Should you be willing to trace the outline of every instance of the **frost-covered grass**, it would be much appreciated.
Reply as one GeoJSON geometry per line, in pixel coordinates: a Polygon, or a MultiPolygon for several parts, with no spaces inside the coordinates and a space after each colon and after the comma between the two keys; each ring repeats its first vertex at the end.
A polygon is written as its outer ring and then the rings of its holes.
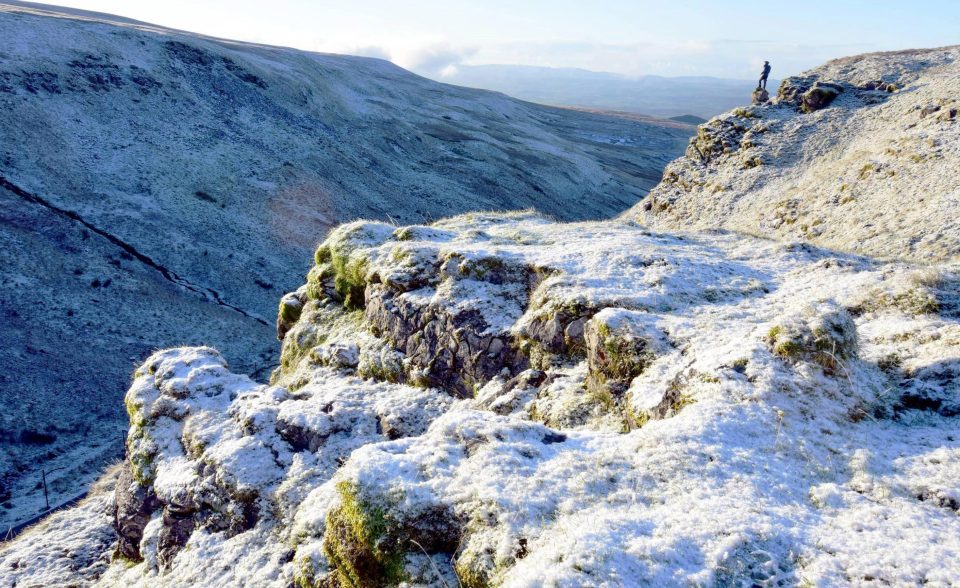
{"type": "MultiPolygon", "coordinates": [[[[455,400],[442,389],[413,386],[411,359],[368,329],[372,308],[345,308],[334,279],[297,291],[303,306],[283,344],[299,350],[266,387],[230,373],[212,349],[169,350],[156,355],[138,370],[127,399],[133,415],[128,468],[149,461],[148,483],[161,502],[203,514],[187,542],[170,556],[161,551],[164,523],[157,513],[144,531],[141,562],[114,562],[99,579],[107,585],[233,584],[238,585],[319,585],[334,577],[343,585],[526,586],[720,585],[948,584],[960,577],[958,385],[960,325],[940,284],[956,275],[953,267],[920,268],[731,234],[655,233],[629,222],[559,224],[530,214],[468,214],[425,227],[401,228],[361,222],[334,233],[323,246],[365,268],[356,278],[369,297],[392,283],[399,308],[474,310],[484,321],[473,325],[515,349],[546,331],[529,328],[546,314],[567,312],[565,342],[581,335],[570,329],[573,314],[584,316],[585,341],[545,356],[542,371],[509,367],[483,384],[473,399],[455,400]],[[920,285],[945,306],[902,304],[900,293],[920,285]],[[243,504],[256,504],[253,527],[236,526],[243,504]],[[530,290],[510,290],[519,275],[530,290]]],[[[46,578],[46,565],[18,572],[32,578],[46,578]]],[[[333,252],[317,256],[319,265],[332,264],[333,252]]]]}

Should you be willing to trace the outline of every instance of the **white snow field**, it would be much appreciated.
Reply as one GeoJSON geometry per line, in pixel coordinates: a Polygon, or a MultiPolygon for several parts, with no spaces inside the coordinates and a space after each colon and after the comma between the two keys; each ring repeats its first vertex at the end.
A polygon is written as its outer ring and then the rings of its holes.
{"type": "Polygon", "coordinates": [[[650,119],[640,121],[538,106],[497,94],[431,82],[381,60],[315,53],[210,38],[106,15],[25,3],[0,1],[0,377],[0,530],[42,511],[41,468],[58,470],[49,479],[54,504],[77,495],[121,449],[126,420],[120,401],[131,371],[156,349],[179,345],[215,345],[238,371],[263,379],[278,356],[271,315],[278,296],[298,285],[314,249],[332,226],[362,217],[412,224],[472,210],[533,207],[563,220],[605,219],[628,209],[659,181],[664,165],[680,154],[694,127],[650,119]]]}

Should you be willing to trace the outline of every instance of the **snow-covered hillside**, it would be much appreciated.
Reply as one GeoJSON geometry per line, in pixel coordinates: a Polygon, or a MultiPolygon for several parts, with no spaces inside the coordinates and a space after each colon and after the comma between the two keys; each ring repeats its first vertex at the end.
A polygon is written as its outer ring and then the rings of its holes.
{"type": "Polygon", "coordinates": [[[532,214],[471,214],[419,227],[360,221],[337,228],[319,249],[305,285],[281,299],[277,325],[284,338],[282,358],[268,387],[231,372],[220,354],[208,347],[159,351],[137,370],[125,401],[131,419],[126,456],[113,496],[101,493],[0,551],[0,571],[18,585],[64,578],[120,586],[382,586],[399,584],[440,586],[833,585],[947,585],[960,579],[960,303],[957,267],[876,262],[803,244],[783,243],[727,233],[657,233],[629,221],[559,224],[532,214]]]}
{"type": "MultiPolygon", "coordinates": [[[[266,385],[233,370],[223,354],[205,345],[158,350],[135,370],[124,405],[129,417],[124,463],[108,471],[85,499],[0,548],[0,587],[33,585],[322,587],[755,586],[950,586],[960,583],[960,276],[946,164],[953,157],[957,131],[949,99],[897,127],[892,121],[908,99],[951,86],[955,73],[949,49],[846,59],[825,66],[831,81],[787,80],[778,104],[725,115],[703,127],[688,157],[672,165],[641,225],[631,214],[615,220],[560,223],[536,212],[475,212],[406,227],[375,220],[347,222],[326,235],[301,286],[279,298],[275,327],[283,349],[266,385]],[[807,181],[860,176],[860,159],[838,147],[923,130],[943,151],[924,152],[908,171],[891,163],[886,183],[865,174],[847,205],[823,203],[807,181]],[[797,221],[822,210],[822,233],[771,230],[772,239],[718,228],[683,230],[662,228],[698,206],[720,212],[749,204],[760,213],[779,197],[775,184],[796,197],[797,221]],[[896,187],[912,190],[903,213],[921,225],[902,228],[880,203],[896,187]],[[771,124],[768,132],[743,127],[745,121],[771,124]],[[808,191],[789,192],[789,178],[808,191]]],[[[739,226],[727,215],[714,223],[739,226]]]]}
{"type": "Polygon", "coordinates": [[[719,227],[775,238],[800,239],[831,248],[882,257],[934,261],[960,257],[960,116],[960,46],[936,49],[871,54],[835,60],[797,77],[785,80],[771,104],[739,108],[702,125],[682,158],[669,165],[663,183],[627,215],[658,228],[701,229],[719,227]]]}
{"type": "Polygon", "coordinates": [[[496,94],[434,83],[379,60],[305,52],[208,38],[103,15],[16,3],[0,3],[0,408],[0,527],[37,513],[44,501],[37,487],[41,467],[58,470],[51,476],[52,502],[73,496],[105,461],[120,453],[125,417],[119,403],[131,370],[156,348],[187,344],[215,344],[239,371],[263,378],[276,357],[271,315],[278,296],[298,284],[315,247],[331,226],[362,217],[409,224],[471,210],[531,207],[567,220],[609,217],[629,207],[660,179],[664,164],[681,153],[691,126],[628,120],[537,106],[496,94]]]}

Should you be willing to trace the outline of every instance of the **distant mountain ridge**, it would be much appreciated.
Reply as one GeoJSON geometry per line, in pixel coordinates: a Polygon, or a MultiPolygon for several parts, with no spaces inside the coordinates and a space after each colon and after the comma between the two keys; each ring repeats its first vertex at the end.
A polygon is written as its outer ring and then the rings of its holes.
{"type": "Polygon", "coordinates": [[[738,80],[701,76],[686,76],[670,77],[651,75],[632,77],[611,73],[571,68],[555,68],[514,65],[467,65],[457,67],[455,71],[440,79],[454,84],[500,91],[515,97],[539,103],[574,106],[606,110],[618,110],[664,117],[692,114],[707,119],[744,103],[756,83],[750,80],[738,80]]]}

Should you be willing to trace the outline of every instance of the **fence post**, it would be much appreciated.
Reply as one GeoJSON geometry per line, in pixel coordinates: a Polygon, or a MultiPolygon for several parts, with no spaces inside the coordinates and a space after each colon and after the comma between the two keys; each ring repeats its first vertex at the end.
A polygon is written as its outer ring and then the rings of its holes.
{"type": "Polygon", "coordinates": [[[45,511],[50,509],[48,497],[48,493],[46,481],[46,475],[45,468],[42,468],[42,480],[45,502],[45,511]]]}

